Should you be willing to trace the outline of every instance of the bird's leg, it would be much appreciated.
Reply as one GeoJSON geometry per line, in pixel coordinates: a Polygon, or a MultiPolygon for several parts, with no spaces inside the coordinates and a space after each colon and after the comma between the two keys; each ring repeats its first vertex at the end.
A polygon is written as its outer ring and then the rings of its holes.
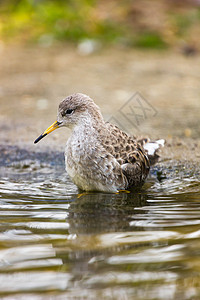
{"type": "Polygon", "coordinates": [[[79,193],[77,196],[78,199],[81,198],[81,197],[89,194],[88,192],[82,192],[84,193],[79,193]]]}
{"type": "Polygon", "coordinates": [[[119,194],[123,192],[124,193],[132,193],[130,191],[126,190],[118,190],[118,192],[114,194],[119,194]]]}

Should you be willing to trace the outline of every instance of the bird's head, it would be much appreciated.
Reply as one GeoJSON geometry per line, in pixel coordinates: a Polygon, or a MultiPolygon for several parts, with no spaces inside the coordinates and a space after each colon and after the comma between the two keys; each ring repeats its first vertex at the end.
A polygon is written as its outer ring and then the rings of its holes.
{"type": "Polygon", "coordinates": [[[35,143],[39,142],[40,140],[48,134],[56,129],[64,126],[70,128],[72,128],[77,125],[86,123],[91,120],[96,119],[102,119],[102,116],[100,111],[99,108],[90,97],[84,94],[78,93],[77,93],[67,97],[63,100],[59,104],[57,120],[40,135],[34,142],[35,143]]]}

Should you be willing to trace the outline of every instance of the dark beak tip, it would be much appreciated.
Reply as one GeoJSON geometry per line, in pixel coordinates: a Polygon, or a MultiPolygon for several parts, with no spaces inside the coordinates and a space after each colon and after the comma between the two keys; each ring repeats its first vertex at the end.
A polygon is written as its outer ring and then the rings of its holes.
{"type": "Polygon", "coordinates": [[[41,134],[34,142],[34,144],[38,143],[41,139],[47,135],[48,134],[41,134]]]}

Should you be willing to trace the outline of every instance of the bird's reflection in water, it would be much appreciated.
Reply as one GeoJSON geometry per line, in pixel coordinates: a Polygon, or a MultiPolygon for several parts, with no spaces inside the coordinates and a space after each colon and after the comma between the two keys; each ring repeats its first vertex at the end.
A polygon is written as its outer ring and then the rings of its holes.
{"type": "Polygon", "coordinates": [[[129,248],[139,247],[136,245],[123,243],[113,247],[112,241],[106,241],[106,245],[101,241],[107,239],[107,234],[113,234],[124,233],[124,237],[129,231],[142,230],[130,226],[129,223],[133,218],[133,214],[142,213],[142,207],[148,205],[147,200],[148,196],[144,190],[133,193],[106,194],[102,193],[91,193],[83,195],[70,204],[68,219],[69,225],[69,234],[76,237],[75,239],[59,248],[57,254],[63,261],[62,271],[70,268],[70,271],[73,275],[75,281],[81,279],[82,281],[82,276],[89,272],[96,273],[94,265],[89,262],[96,259],[102,261],[107,257],[111,255],[118,254],[129,248]],[[135,209],[141,207],[141,210],[135,209]]]}
{"type": "Polygon", "coordinates": [[[135,209],[137,207],[147,206],[147,194],[143,191],[139,191],[135,193],[124,193],[122,192],[118,194],[92,193],[84,194],[70,205],[68,220],[70,224],[70,232],[78,234],[100,234],[100,233],[125,231],[130,230],[129,221],[133,214],[138,213],[135,209]]]}

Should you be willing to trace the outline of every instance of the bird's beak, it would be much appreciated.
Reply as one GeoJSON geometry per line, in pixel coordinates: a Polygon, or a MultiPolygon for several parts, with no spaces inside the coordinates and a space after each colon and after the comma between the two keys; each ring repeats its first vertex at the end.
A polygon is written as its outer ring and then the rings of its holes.
{"type": "Polygon", "coordinates": [[[39,142],[40,140],[48,134],[55,130],[56,129],[60,127],[61,124],[62,123],[57,121],[55,122],[42,133],[34,142],[35,143],[39,142]]]}

